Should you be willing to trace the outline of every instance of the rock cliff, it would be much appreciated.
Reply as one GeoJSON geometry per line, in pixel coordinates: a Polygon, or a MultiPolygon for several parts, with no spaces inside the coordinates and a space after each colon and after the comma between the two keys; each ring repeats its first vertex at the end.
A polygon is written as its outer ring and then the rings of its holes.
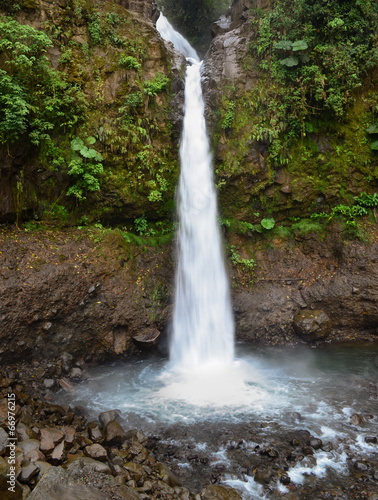
{"type": "MultiPolygon", "coordinates": [[[[172,306],[174,268],[171,215],[178,170],[177,154],[183,103],[183,59],[159,37],[151,21],[154,15],[152,2],[78,2],[41,0],[15,14],[19,24],[48,30],[53,44],[46,50],[52,68],[59,71],[59,85],[70,91],[79,89],[84,108],[73,128],[52,124],[56,129],[42,149],[29,141],[28,130],[15,143],[0,146],[0,196],[2,228],[0,262],[1,361],[59,358],[65,352],[89,362],[140,353],[144,339],[160,337],[162,350],[169,334],[172,306]],[[68,169],[79,143],[90,138],[92,148],[103,157],[104,174],[99,179],[101,190],[87,193],[85,201],[65,196],[73,181],[68,169]]],[[[269,88],[259,60],[250,52],[259,31],[255,12],[271,8],[271,2],[234,1],[210,47],[203,66],[204,90],[212,142],[238,339],[270,343],[303,342],[293,333],[292,320],[299,311],[323,310],[333,322],[329,339],[376,338],[378,323],[378,296],[376,214],[373,195],[358,199],[362,191],[373,192],[377,159],[366,145],[366,129],[357,124],[377,84],[373,72],[344,119],[333,123],[331,128],[314,131],[293,146],[289,163],[273,164],[270,140],[252,136],[256,115],[252,100],[269,88]]],[[[42,81],[38,81],[42,94],[52,90],[42,81]]],[[[0,69],[7,67],[0,57],[0,69]]]]}

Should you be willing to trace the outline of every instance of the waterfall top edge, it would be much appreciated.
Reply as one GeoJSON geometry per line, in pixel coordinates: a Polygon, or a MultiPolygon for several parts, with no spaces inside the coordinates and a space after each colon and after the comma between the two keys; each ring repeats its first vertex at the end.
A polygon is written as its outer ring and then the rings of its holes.
{"type": "Polygon", "coordinates": [[[203,61],[198,60],[192,57],[187,57],[186,60],[189,65],[201,66],[203,61]]]}

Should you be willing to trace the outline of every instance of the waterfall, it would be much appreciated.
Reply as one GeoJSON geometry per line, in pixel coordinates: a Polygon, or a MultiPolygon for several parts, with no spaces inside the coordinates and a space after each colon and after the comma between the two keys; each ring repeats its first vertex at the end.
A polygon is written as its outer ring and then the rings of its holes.
{"type": "MultiPolygon", "coordinates": [[[[183,129],[180,150],[181,170],[177,196],[178,204],[179,226],[177,235],[178,245],[178,265],[176,277],[175,305],[173,319],[173,333],[170,348],[170,356],[174,365],[189,369],[216,364],[231,364],[234,358],[234,329],[228,282],[222,251],[222,243],[217,218],[217,200],[212,171],[212,164],[204,114],[204,104],[202,96],[200,71],[202,63],[188,51],[184,43],[186,55],[190,64],[187,68],[185,87],[185,107],[183,129]]],[[[163,37],[173,41],[178,39],[177,34],[165,18],[163,37]]]]}
{"type": "Polygon", "coordinates": [[[156,27],[162,38],[173,43],[174,47],[178,50],[187,58],[193,58],[199,61],[199,57],[196,51],[182,35],[176,31],[174,29],[165,16],[161,13],[156,23],[156,27]]]}

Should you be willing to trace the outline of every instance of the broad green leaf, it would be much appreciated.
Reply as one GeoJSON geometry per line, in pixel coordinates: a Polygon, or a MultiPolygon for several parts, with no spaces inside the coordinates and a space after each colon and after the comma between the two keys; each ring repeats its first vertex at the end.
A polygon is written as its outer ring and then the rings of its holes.
{"type": "Polygon", "coordinates": [[[261,226],[266,229],[268,230],[272,229],[275,225],[275,220],[272,218],[265,218],[261,220],[261,226]]]}
{"type": "Polygon", "coordinates": [[[290,67],[297,66],[299,61],[298,60],[296,57],[291,56],[288,58],[286,58],[280,61],[280,64],[285,66],[290,67]]]}
{"type": "Polygon", "coordinates": [[[296,40],[292,45],[292,49],[293,51],[306,50],[308,47],[308,45],[306,41],[304,40],[296,40]]]}
{"type": "Polygon", "coordinates": [[[291,50],[293,45],[293,42],[289,40],[282,40],[274,44],[274,49],[285,50],[291,50]]]}
{"type": "Polygon", "coordinates": [[[93,136],[91,136],[86,139],[86,140],[89,145],[91,145],[95,144],[96,140],[93,136]]]}
{"type": "Polygon", "coordinates": [[[378,124],[373,124],[375,125],[371,125],[367,130],[367,131],[369,134],[373,134],[378,133],[378,124]]]}
{"type": "Polygon", "coordinates": [[[74,151],[78,151],[85,146],[81,138],[77,137],[71,141],[71,147],[74,151]]]}
{"type": "Polygon", "coordinates": [[[378,141],[376,141],[371,144],[371,149],[376,150],[378,150],[378,141]]]}

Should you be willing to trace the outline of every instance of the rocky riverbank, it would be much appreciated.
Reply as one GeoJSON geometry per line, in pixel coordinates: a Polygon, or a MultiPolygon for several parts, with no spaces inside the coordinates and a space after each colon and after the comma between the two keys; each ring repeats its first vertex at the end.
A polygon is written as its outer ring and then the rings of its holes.
{"type": "MultiPolygon", "coordinates": [[[[98,500],[132,500],[152,498],[181,499],[207,499],[214,498],[212,486],[208,486],[199,494],[195,495],[182,485],[182,481],[162,463],[156,460],[148,446],[148,437],[138,430],[124,430],[117,421],[120,412],[115,410],[101,413],[98,421],[88,422],[83,415],[86,409],[56,405],[40,397],[29,385],[37,377],[21,367],[14,370],[8,369],[0,379],[1,393],[0,410],[0,497],[5,500],[19,500],[27,498],[31,500],[75,499],[98,500]]],[[[241,497],[229,488],[217,485],[216,490],[222,499],[236,499],[241,497]]],[[[61,384],[69,391],[71,386],[69,382],[61,379],[61,384]]]]}
{"type": "MultiPolygon", "coordinates": [[[[61,378],[51,376],[53,365],[44,363],[24,364],[3,369],[0,378],[0,495],[3,500],[60,500],[64,498],[94,500],[180,499],[185,500],[234,500],[242,498],[241,494],[224,483],[231,479],[241,482],[253,477],[253,490],[272,499],[308,500],[316,498],[336,498],[340,500],[377,500],[378,463],[372,452],[357,450],[354,445],[356,438],[341,433],[322,440],[308,432],[305,418],[295,411],[268,419],[216,425],[206,422],[189,425],[179,424],[161,427],[151,434],[145,436],[140,430],[128,428],[119,410],[109,409],[95,418],[83,407],[56,404],[58,390],[71,392],[86,376],[86,365],[79,366],[67,356],[61,362],[61,378]],[[308,471],[304,482],[292,480],[291,472],[294,468],[308,471]],[[319,473],[326,460],[335,462],[323,473],[319,473]],[[341,468],[337,463],[346,452],[345,465],[341,468]],[[280,425],[280,418],[285,418],[285,428],[280,425]]],[[[353,429],[355,436],[362,435],[367,447],[374,447],[377,442],[377,434],[367,434],[366,427],[376,416],[365,412],[367,408],[361,408],[361,412],[345,417],[345,425],[353,429]]],[[[377,398],[376,381],[372,380],[360,388],[366,401],[377,398]]]]}

